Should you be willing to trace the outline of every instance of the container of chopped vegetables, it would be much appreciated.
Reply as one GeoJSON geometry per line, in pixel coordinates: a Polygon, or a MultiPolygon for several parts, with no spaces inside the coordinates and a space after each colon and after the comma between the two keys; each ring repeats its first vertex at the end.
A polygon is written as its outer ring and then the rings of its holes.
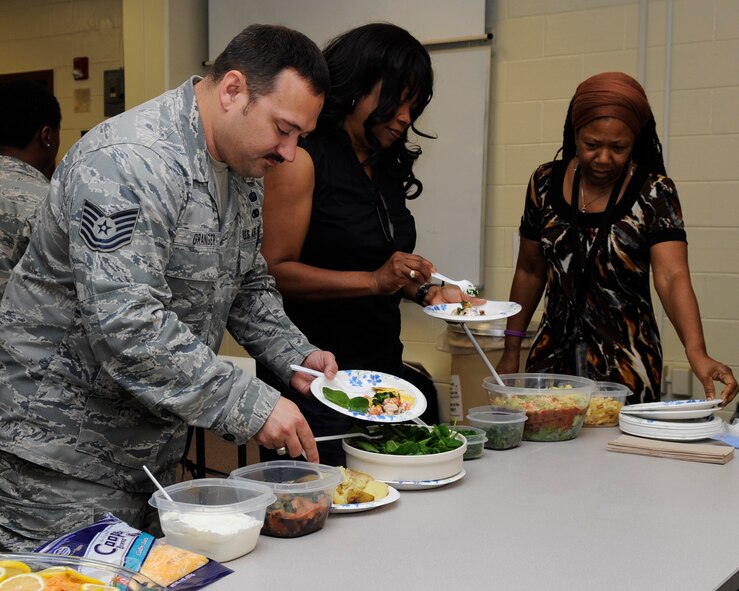
{"type": "Polygon", "coordinates": [[[234,470],[228,478],[243,479],[264,484],[272,489],[277,499],[273,504],[267,507],[261,533],[269,536],[289,538],[305,535],[317,531],[324,526],[332,504],[334,488],[344,479],[338,467],[292,460],[277,460],[250,465],[234,470]]]}
{"type": "Polygon", "coordinates": [[[527,416],[524,412],[505,407],[498,407],[489,406],[485,407],[475,407],[470,410],[467,418],[471,425],[480,429],[486,434],[485,448],[495,450],[506,450],[518,446],[521,441],[527,416]]]}
{"type": "Polygon", "coordinates": [[[487,436],[486,432],[478,427],[464,424],[445,424],[449,429],[457,432],[463,435],[467,441],[467,449],[463,456],[463,460],[467,460],[476,459],[482,456],[487,436]]]}
{"type": "Polygon", "coordinates": [[[562,441],[575,438],[580,432],[595,386],[594,381],[584,377],[542,373],[501,374],[502,386],[491,375],[483,380],[483,387],[487,392],[490,405],[523,410],[527,415],[522,438],[526,441],[562,441]]]}
{"type": "Polygon", "coordinates": [[[464,454],[467,449],[467,442],[464,436],[445,425],[433,425],[428,427],[404,424],[382,424],[381,437],[373,439],[355,438],[343,440],[342,445],[346,453],[347,467],[372,474],[376,480],[387,481],[415,481],[438,480],[453,476],[461,472],[464,454]]]}
{"type": "Polygon", "coordinates": [[[600,381],[596,383],[595,389],[591,397],[590,404],[584,420],[583,426],[588,427],[609,427],[618,426],[619,422],[619,414],[626,401],[627,397],[631,394],[631,390],[627,386],[617,383],[600,381]]]}

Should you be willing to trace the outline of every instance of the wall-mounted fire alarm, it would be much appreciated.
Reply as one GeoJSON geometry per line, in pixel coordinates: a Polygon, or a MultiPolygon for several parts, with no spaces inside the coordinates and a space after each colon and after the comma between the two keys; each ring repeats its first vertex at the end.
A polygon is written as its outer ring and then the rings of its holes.
{"type": "Polygon", "coordinates": [[[88,57],[74,57],[73,60],[73,78],[76,80],[84,80],[88,79],[88,57]]]}

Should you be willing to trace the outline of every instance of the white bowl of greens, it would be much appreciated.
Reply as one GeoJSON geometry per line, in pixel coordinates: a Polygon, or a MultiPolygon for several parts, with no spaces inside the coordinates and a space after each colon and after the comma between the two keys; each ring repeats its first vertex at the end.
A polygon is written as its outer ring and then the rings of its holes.
{"type": "Polygon", "coordinates": [[[347,467],[372,474],[376,480],[387,481],[419,481],[444,479],[458,474],[463,469],[463,457],[467,447],[467,442],[464,436],[445,425],[435,425],[428,427],[404,424],[382,425],[382,437],[370,440],[362,438],[345,439],[342,444],[346,454],[347,467]]]}

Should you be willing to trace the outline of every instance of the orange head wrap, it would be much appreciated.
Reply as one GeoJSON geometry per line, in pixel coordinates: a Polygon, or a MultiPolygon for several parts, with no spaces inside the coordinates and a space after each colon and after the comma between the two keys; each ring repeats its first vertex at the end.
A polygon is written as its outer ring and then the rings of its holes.
{"type": "Polygon", "coordinates": [[[572,122],[574,130],[576,131],[594,120],[603,117],[611,117],[623,121],[634,133],[638,137],[642,129],[651,116],[651,109],[643,88],[635,79],[621,72],[606,72],[589,77],[578,86],[573,99],[572,112],[572,122]]]}

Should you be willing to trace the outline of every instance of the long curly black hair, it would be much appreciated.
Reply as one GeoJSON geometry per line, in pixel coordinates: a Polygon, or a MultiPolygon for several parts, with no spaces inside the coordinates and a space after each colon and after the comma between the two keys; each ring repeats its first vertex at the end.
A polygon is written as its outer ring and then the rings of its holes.
{"type": "MultiPolygon", "coordinates": [[[[666,175],[661,143],[657,134],[654,116],[650,113],[649,119],[635,140],[632,152],[632,161],[644,166],[651,172],[666,175]]],[[[563,143],[557,153],[562,155],[564,161],[569,162],[576,155],[575,132],[572,122],[572,112],[574,100],[574,95],[568,109],[563,132],[563,143]]]]}
{"type": "Polygon", "coordinates": [[[370,148],[369,163],[374,168],[380,168],[391,177],[402,181],[407,198],[412,199],[420,195],[424,187],[412,172],[413,165],[421,153],[420,145],[409,143],[407,131],[387,149],[383,150],[371,130],[374,126],[392,120],[405,96],[417,97],[410,110],[412,130],[416,135],[429,138],[433,137],[418,130],[414,124],[431,100],[433,92],[433,73],[430,56],[422,44],[403,28],[387,23],[371,23],[351,30],[330,41],[323,50],[330,71],[331,87],[318,120],[315,134],[326,135],[334,132],[353,109],[358,100],[370,94],[377,82],[383,82],[377,107],[364,122],[365,136],[370,148]]]}

